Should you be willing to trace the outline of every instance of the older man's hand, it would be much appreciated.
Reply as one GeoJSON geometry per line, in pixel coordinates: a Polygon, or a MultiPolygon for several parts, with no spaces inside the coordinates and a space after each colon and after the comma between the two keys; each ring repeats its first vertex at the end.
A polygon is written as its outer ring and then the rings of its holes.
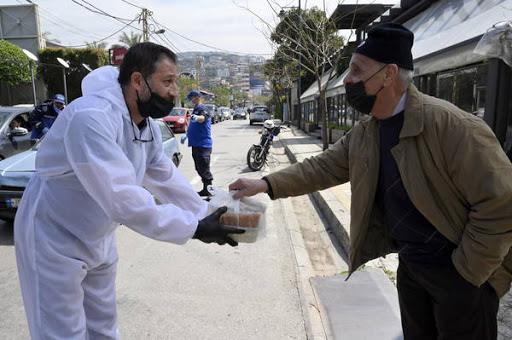
{"type": "Polygon", "coordinates": [[[253,196],[259,193],[266,193],[269,189],[268,185],[266,181],[262,179],[255,180],[255,179],[240,178],[234,182],[229,185],[229,191],[235,190],[237,191],[233,196],[234,199],[237,199],[248,196],[253,196]]]}

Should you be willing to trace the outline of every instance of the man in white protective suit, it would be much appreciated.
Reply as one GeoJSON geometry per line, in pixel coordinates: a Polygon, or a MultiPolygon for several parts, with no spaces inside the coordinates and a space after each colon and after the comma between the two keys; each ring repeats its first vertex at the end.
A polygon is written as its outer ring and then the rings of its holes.
{"type": "Polygon", "coordinates": [[[15,245],[22,295],[32,339],[118,339],[115,285],[117,255],[115,233],[117,226],[123,224],[137,232],[153,239],[182,244],[193,238],[209,243],[237,245],[228,234],[240,232],[219,224],[219,217],[226,211],[225,206],[207,217],[207,203],[203,201],[163,151],[160,129],[152,118],[161,118],[170,112],[178,95],[176,55],[167,48],[151,43],[140,43],[129,49],[119,70],[110,66],[98,68],[86,76],[82,83],[83,96],[73,101],[63,112],[43,141],[36,158],[36,171],[25,190],[15,221],[15,245]],[[153,194],[162,204],[157,206],[153,194]]]}

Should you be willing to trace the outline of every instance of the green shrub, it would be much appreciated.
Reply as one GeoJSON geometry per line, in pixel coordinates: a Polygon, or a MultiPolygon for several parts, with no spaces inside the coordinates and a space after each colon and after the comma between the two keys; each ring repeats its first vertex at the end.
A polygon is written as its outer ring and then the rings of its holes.
{"type": "Polygon", "coordinates": [[[66,78],[68,97],[68,102],[82,96],[81,87],[81,81],[86,76],[89,71],[82,66],[82,63],[89,65],[93,69],[108,64],[108,59],[107,52],[101,49],[93,48],[74,49],[70,48],[49,48],[39,51],[39,71],[42,78],[47,85],[50,96],[59,93],[65,94],[63,80],[62,67],[57,60],[57,56],[69,62],[70,68],[66,70],[66,78]]]}
{"type": "Polygon", "coordinates": [[[333,124],[328,124],[328,128],[340,130],[344,131],[348,131],[352,128],[351,127],[345,126],[340,126],[333,124]]]}
{"type": "Polygon", "coordinates": [[[0,40],[0,82],[5,82],[11,85],[15,85],[17,84],[31,82],[31,76],[29,64],[30,60],[23,52],[20,47],[4,40],[0,40]]]}

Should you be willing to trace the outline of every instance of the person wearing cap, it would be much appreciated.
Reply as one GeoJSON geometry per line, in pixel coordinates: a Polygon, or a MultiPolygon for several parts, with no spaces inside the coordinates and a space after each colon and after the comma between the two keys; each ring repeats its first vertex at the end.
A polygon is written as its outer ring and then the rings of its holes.
{"type": "Polygon", "coordinates": [[[31,138],[38,139],[48,132],[61,112],[65,107],[65,97],[61,94],[56,94],[53,98],[38,106],[29,114],[29,122],[33,127],[31,135],[31,138]]]}
{"type": "Polygon", "coordinates": [[[181,140],[182,145],[188,137],[188,146],[192,148],[192,155],[196,170],[202,181],[203,186],[202,190],[198,192],[198,196],[207,197],[212,196],[207,187],[212,184],[213,176],[210,170],[210,162],[213,142],[211,135],[211,114],[202,102],[202,96],[200,92],[196,90],[191,90],[185,99],[194,107],[189,126],[186,136],[183,136],[181,140]]]}
{"type": "Polygon", "coordinates": [[[413,33],[400,24],[388,23],[373,27],[368,33],[368,38],[355,49],[344,81],[348,104],[365,115],[345,136],[321,154],[257,180],[239,179],[229,186],[229,190],[238,190],[234,198],[266,192],[274,199],[311,193],[350,181],[352,190],[349,259],[349,276],[368,261],[396,251],[399,256],[397,285],[404,339],[496,339],[499,298],[509,291],[512,277],[512,166],[491,129],[479,118],[462,110],[448,102],[421,93],[412,83],[414,69],[412,55],[413,33]]]}

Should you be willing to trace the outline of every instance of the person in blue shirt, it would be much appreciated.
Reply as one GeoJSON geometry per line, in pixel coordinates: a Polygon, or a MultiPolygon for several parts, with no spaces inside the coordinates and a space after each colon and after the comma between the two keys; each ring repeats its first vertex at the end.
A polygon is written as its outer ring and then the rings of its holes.
{"type": "Polygon", "coordinates": [[[31,139],[40,139],[43,135],[47,133],[57,118],[60,113],[65,107],[65,97],[61,94],[56,94],[52,100],[39,105],[30,113],[29,118],[29,122],[33,127],[31,135],[31,139]]]}
{"type": "Polygon", "coordinates": [[[183,144],[188,137],[188,146],[192,148],[192,155],[195,164],[195,168],[203,183],[203,189],[197,193],[203,197],[208,197],[212,195],[208,190],[208,186],[212,184],[213,176],[210,170],[210,162],[212,150],[211,125],[211,114],[202,102],[202,96],[200,92],[195,90],[191,90],[185,99],[193,104],[194,108],[190,121],[186,136],[183,136],[181,141],[183,144]]]}

